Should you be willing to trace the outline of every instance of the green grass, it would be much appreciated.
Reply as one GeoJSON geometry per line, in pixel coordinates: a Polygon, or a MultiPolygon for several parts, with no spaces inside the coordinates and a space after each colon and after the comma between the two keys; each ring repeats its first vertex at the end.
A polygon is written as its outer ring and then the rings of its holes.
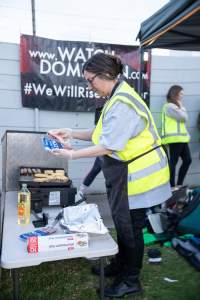
{"type": "MultiPolygon", "coordinates": [[[[65,260],[54,262],[44,263],[38,266],[20,269],[20,276],[21,300],[94,300],[99,299],[95,289],[99,287],[99,281],[98,277],[92,275],[90,271],[91,267],[95,262],[84,259],[76,259],[72,260],[65,260]]],[[[143,300],[200,300],[200,273],[191,266],[171,248],[160,247],[158,244],[145,248],[144,264],[141,276],[141,279],[144,291],[144,296],[128,297],[128,299],[143,300]],[[158,265],[153,265],[148,263],[148,259],[146,253],[150,247],[156,247],[160,249],[162,253],[162,263],[158,265]],[[165,276],[179,281],[172,283],[164,281],[165,276]]],[[[12,299],[12,282],[9,270],[2,269],[1,288],[1,300],[7,300],[12,299]]]]}

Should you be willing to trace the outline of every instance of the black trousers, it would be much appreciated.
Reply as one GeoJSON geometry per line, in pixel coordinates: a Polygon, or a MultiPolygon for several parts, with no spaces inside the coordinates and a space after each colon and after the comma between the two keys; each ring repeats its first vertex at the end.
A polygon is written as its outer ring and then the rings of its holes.
{"type": "Polygon", "coordinates": [[[101,172],[101,161],[99,157],[95,157],[97,158],[95,160],[92,168],[89,172],[84,179],[83,184],[86,186],[90,186],[91,184],[99,173],[101,172]]]}
{"type": "Polygon", "coordinates": [[[110,206],[113,219],[117,233],[117,237],[119,250],[118,254],[116,256],[116,262],[120,267],[121,273],[128,276],[133,275],[139,276],[140,270],[142,267],[144,248],[143,234],[142,230],[144,226],[145,222],[145,209],[141,209],[129,210],[127,186],[128,165],[125,163],[109,157],[105,156],[102,164],[102,168],[106,182],[107,191],[108,197],[108,201],[110,206]]]}
{"type": "Polygon", "coordinates": [[[170,183],[173,188],[176,184],[175,182],[176,166],[178,162],[179,156],[182,160],[182,163],[180,168],[178,172],[178,176],[177,185],[182,185],[190,165],[192,161],[189,147],[188,143],[173,143],[169,144],[169,152],[170,160],[169,158],[170,166],[170,183]]]}
{"type": "Polygon", "coordinates": [[[119,259],[119,263],[124,267],[123,272],[128,275],[140,276],[139,275],[142,267],[143,261],[144,249],[143,228],[145,225],[145,223],[146,209],[133,209],[135,210],[130,210],[131,219],[134,237],[135,239],[135,245],[133,246],[124,245],[124,243],[120,236],[117,235],[118,245],[119,249],[119,253],[117,255],[117,259],[119,259]]]}

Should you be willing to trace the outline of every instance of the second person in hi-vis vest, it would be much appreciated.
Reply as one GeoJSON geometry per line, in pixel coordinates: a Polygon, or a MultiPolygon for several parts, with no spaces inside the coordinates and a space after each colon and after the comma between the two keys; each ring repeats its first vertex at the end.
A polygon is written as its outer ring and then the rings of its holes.
{"type": "Polygon", "coordinates": [[[176,185],[181,186],[183,182],[189,167],[191,163],[191,156],[189,146],[190,136],[186,127],[186,123],[188,120],[188,115],[186,109],[183,105],[182,101],[183,95],[183,88],[178,85],[173,85],[169,90],[167,94],[167,103],[164,104],[162,111],[162,143],[169,146],[169,150],[170,172],[170,181],[171,187],[175,187],[176,185]],[[176,171],[176,166],[180,157],[182,161],[182,163],[178,172],[178,178],[176,183],[175,179],[176,171]]]}
{"type": "MultiPolygon", "coordinates": [[[[70,136],[75,139],[92,140],[94,145],[83,149],[62,149],[54,152],[55,155],[66,157],[68,159],[77,159],[85,157],[100,157],[102,170],[106,181],[108,200],[116,230],[119,252],[109,265],[104,268],[104,272],[105,276],[113,276],[115,279],[112,285],[105,288],[105,296],[110,298],[121,297],[127,294],[135,295],[142,292],[139,277],[142,265],[144,250],[143,232],[142,230],[145,223],[145,212],[146,208],[161,204],[171,196],[171,191],[169,181],[169,171],[167,157],[161,145],[161,140],[158,134],[152,115],[145,103],[132,87],[128,84],[123,76],[123,67],[120,58],[102,53],[98,53],[90,58],[83,67],[83,74],[88,84],[88,88],[99,94],[100,97],[106,97],[107,99],[98,122],[94,130],[55,129],[48,133],[64,143],[64,139],[70,136]]],[[[93,272],[99,276],[99,269],[94,267],[93,272]]]]}

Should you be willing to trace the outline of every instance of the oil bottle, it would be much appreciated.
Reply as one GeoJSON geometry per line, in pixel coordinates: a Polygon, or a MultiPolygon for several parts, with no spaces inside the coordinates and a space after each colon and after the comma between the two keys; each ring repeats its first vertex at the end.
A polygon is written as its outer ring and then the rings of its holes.
{"type": "Polygon", "coordinates": [[[21,190],[18,193],[18,224],[21,225],[29,224],[30,222],[30,208],[31,194],[27,187],[27,184],[23,183],[22,186],[21,190]]]}

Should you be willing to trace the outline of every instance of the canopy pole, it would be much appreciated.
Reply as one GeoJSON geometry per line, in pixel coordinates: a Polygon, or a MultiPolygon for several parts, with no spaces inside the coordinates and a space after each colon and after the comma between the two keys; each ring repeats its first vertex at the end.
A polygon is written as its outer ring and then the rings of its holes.
{"type": "Polygon", "coordinates": [[[36,34],[36,25],[35,10],[35,0],[31,0],[31,4],[32,14],[32,28],[33,36],[37,35],[36,34]]]}
{"type": "MultiPolygon", "coordinates": [[[[35,9],[35,0],[31,0],[32,17],[32,28],[33,36],[36,36],[36,24],[35,9]]],[[[34,110],[34,116],[35,116],[34,120],[35,126],[34,124],[35,130],[35,131],[39,131],[39,110],[40,109],[36,108],[34,110]]]]}
{"type": "Polygon", "coordinates": [[[144,54],[144,50],[143,47],[140,46],[139,51],[139,75],[138,90],[139,95],[142,97],[143,87],[142,76],[144,67],[143,69],[144,54]]]}

